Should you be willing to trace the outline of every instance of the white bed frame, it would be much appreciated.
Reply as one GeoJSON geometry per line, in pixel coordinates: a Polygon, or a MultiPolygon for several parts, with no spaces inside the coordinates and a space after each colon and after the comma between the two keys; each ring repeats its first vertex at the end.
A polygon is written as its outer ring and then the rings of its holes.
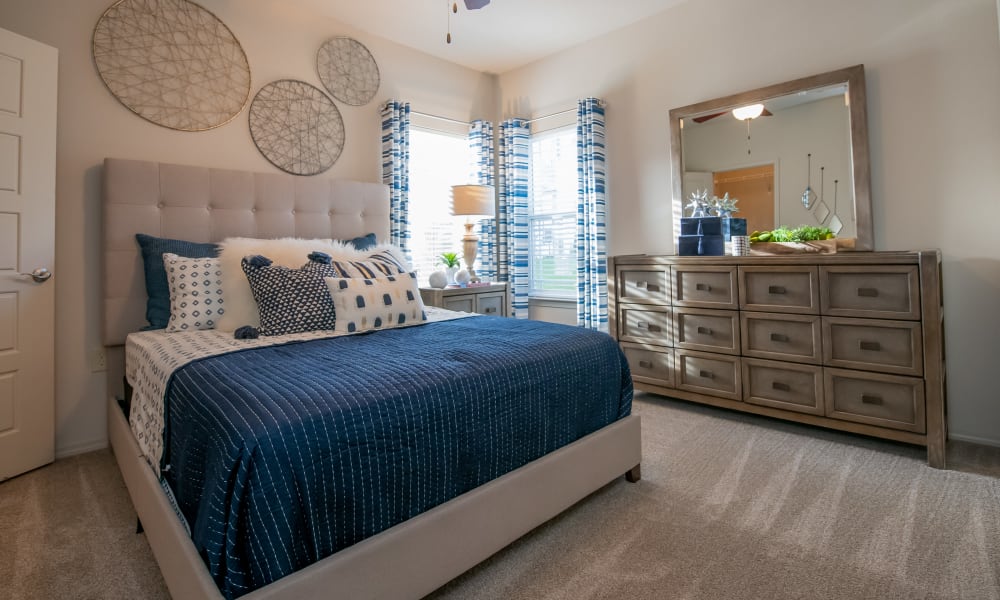
{"type": "MultiPolygon", "coordinates": [[[[374,232],[380,240],[388,237],[388,189],[378,184],[222,170],[107,158],[104,167],[104,238],[105,344],[109,352],[108,430],[110,443],[148,540],[172,596],[182,600],[219,599],[223,598],[141,453],[115,397],[122,392],[124,336],[144,325],[145,293],[141,262],[134,238],[135,232],[194,241],[218,241],[230,236],[350,238],[374,232]]],[[[305,598],[346,599],[409,599],[423,597],[624,473],[630,481],[638,481],[641,450],[639,417],[632,415],[499,478],[240,598],[251,600],[305,598]]]]}

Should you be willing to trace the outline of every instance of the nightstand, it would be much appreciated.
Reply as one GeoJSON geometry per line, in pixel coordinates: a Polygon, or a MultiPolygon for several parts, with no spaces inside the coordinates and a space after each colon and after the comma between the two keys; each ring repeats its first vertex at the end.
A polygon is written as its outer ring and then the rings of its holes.
{"type": "Polygon", "coordinates": [[[467,287],[455,287],[441,288],[420,287],[421,299],[425,305],[433,306],[451,310],[495,316],[509,316],[509,306],[506,282],[467,287]]]}

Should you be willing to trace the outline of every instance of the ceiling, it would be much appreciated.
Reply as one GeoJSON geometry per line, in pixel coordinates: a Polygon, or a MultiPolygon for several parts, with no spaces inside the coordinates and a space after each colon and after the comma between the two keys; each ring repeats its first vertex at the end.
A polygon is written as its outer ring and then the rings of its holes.
{"type": "Polygon", "coordinates": [[[606,0],[494,0],[483,9],[468,11],[461,0],[457,0],[458,14],[450,14],[451,0],[295,0],[302,5],[322,15],[333,18],[372,35],[377,35],[448,61],[480,71],[499,74],[620,28],[662,11],[685,0],[632,0],[613,2],[606,0]],[[452,44],[446,43],[449,13],[451,18],[452,44]]]}

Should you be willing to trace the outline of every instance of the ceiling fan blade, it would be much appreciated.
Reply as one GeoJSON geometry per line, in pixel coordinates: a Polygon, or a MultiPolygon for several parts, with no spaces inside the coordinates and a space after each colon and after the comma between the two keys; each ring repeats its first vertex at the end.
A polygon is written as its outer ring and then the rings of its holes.
{"type": "Polygon", "coordinates": [[[722,115],[729,111],[725,111],[712,114],[700,116],[691,119],[696,123],[703,123],[707,121],[722,115]]]}
{"type": "Polygon", "coordinates": [[[762,113],[761,116],[773,116],[773,112],[772,114],[768,109],[765,108],[762,113]]]}
{"type": "Polygon", "coordinates": [[[490,3],[490,0],[464,0],[464,4],[468,10],[473,10],[480,9],[484,7],[490,3]]]}

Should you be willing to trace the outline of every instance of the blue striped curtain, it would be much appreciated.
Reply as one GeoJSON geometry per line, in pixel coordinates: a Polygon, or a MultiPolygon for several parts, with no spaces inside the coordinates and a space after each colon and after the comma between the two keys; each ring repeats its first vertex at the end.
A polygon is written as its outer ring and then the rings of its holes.
{"type": "Polygon", "coordinates": [[[410,233],[408,207],[409,177],[410,127],[410,103],[390,100],[382,107],[381,114],[382,167],[382,181],[390,187],[390,242],[401,248],[409,260],[410,256],[409,246],[410,233]]]}
{"type": "Polygon", "coordinates": [[[577,118],[578,189],[577,230],[577,321],[579,326],[606,331],[608,324],[606,227],[605,112],[601,101],[595,98],[589,98],[578,101],[577,118]]]}
{"type": "Polygon", "coordinates": [[[528,318],[529,267],[528,236],[528,201],[530,130],[529,123],[523,119],[509,119],[500,124],[498,184],[499,195],[497,224],[498,244],[497,280],[508,281],[513,294],[512,309],[514,318],[528,318]]]}
{"type": "MultiPolygon", "coordinates": [[[[474,162],[471,181],[484,185],[494,185],[494,171],[495,165],[492,122],[474,119],[470,124],[468,137],[474,162]]],[[[495,218],[481,219],[477,224],[476,233],[479,239],[477,247],[477,256],[479,264],[476,268],[477,274],[482,278],[494,279],[497,275],[497,231],[495,218]]]]}

